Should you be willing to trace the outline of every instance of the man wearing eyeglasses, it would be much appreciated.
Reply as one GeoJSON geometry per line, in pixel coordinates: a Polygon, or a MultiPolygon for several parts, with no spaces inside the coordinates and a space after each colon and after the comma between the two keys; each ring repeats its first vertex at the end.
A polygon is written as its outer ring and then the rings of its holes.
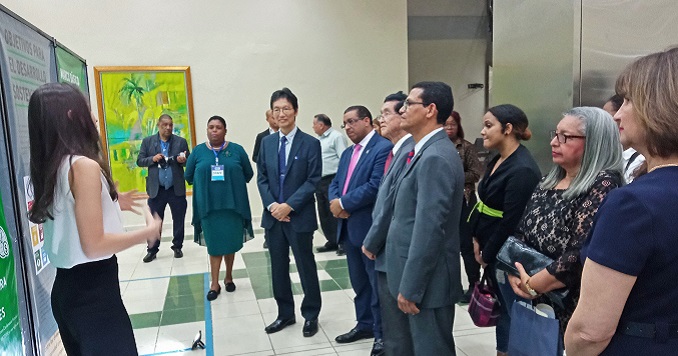
{"type": "Polygon", "coordinates": [[[301,305],[301,313],[305,320],[302,330],[304,337],[311,337],[318,332],[318,317],[321,306],[321,297],[312,241],[313,234],[317,227],[314,193],[321,177],[322,165],[320,144],[317,139],[303,132],[296,127],[296,117],[298,113],[298,99],[287,87],[273,93],[270,102],[272,112],[277,121],[279,128],[278,134],[269,135],[263,139],[257,163],[258,172],[257,183],[264,208],[261,225],[266,231],[270,253],[273,293],[278,309],[277,319],[265,328],[266,333],[275,333],[296,322],[289,266],[289,250],[292,249],[304,295],[301,305]]]}
{"type": "Polygon", "coordinates": [[[379,184],[384,172],[384,166],[392,145],[388,140],[377,134],[372,125],[372,115],[365,106],[351,106],[344,111],[343,126],[348,137],[354,144],[343,152],[336,175],[329,187],[330,211],[339,219],[337,233],[339,241],[346,252],[350,281],[356,295],[354,301],[357,321],[357,325],[348,332],[334,338],[339,343],[347,343],[374,338],[372,355],[383,355],[383,339],[374,261],[363,255],[361,248],[365,237],[372,223],[372,212],[376,198],[379,184]]]}
{"type": "Polygon", "coordinates": [[[411,134],[415,144],[405,157],[400,157],[406,160],[392,193],[392,216],[384,246],[374,242],[378,234],[371,234],[365,242],[366,255],[385,253],[385,273],[378,273],[378,289],[382,293],[381,306],[384,328],[386,355],[456,355],[452,334],[454,315],[454,305],[462,294],[459,252],[459,222],[464,184],[463,166],[454,145],[448,138],[442,127],[453,109],[453,98],[450,86],[441,82],[421,82],[414,85],[400,111],[402,118],[401,127],[411,134]]]}
{"type": "Polygon", "coordinates": [[[337,219],[331,214],[329,201],[328,190],[330,184],[336,175],[341,154],[347,147],[345,136],[332,128],[332,123],[329,117],[324,114],[316,114],[313,120],[313,129],[316,134],[321,145],[322,155],[322,177],[315,193],[318,207],[318,214],[323,233],[327,241],[325,245],[317,248],[317,252],[321,252],[337,251],[337,255],[344,255],[343,251],[337,243],[337,219]]]}

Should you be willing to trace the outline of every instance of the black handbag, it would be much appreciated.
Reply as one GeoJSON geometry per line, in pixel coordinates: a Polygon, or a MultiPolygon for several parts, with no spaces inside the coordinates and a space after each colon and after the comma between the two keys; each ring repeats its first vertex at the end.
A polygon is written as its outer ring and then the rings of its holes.
{"type": "MultiPolygon", "coordinates": [[[[515,266],[515,262],[520,262],[523,266],[525,270],[529,275],[533,275],[542,270],[554,262],[554,260],[537,251],[522,241],[510,235],[497,254],[497,261],[496,266],[497,268],[515,276],[520,275],[515,266]]],[[[560,307],[564,308],[563,299],[567,297],[569,291],[566,287],[544,293],[548,298],[560,307]]]]}

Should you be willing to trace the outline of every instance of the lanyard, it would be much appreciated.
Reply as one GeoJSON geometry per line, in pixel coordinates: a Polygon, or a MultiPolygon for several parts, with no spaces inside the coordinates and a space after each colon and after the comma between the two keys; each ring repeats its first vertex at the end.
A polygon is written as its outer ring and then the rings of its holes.
{"type": "Polygon", "coordinates": [[[224,147],[226,143],[226,140],[219,149],[219,151],[216,151],[210,144],[210,147],[213,152],[215,156],[216,165],[219,165],[219,162],[218,155],[224,147]]]}
{"type": "Polygon", "coordinates": [[[166,142],[162,140],[160,140],[162,154],[166,156],[170,155],[169,154],[169,141],[166,142]]]}

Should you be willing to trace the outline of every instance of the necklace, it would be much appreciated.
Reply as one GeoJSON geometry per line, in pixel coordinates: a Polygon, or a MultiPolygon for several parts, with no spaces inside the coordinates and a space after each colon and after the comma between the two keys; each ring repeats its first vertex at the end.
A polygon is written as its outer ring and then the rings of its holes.
{"type": "Polygon", "coordinates": [[[670,163],[672,164],[666,164],[658,165],[654,167],[649,170],[648,169],[648,174],[649,173],[659,168],[672,167],[678,167],[678,164],[674,163],[670,163]]]}

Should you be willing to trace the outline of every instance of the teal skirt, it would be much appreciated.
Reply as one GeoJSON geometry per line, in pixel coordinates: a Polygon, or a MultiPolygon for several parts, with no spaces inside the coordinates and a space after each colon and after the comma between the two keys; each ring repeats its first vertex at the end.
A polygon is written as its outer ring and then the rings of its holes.
{"type": "Polygon", "coordinates": [[[200,219],[200,223],[202,230],[203,243],[207,248],[208,254],[212,256],[218,256],[232,254],[242,249],[243,245],[244,237],[247,232],[245,227],[245,223],[241,216],[232,210],[218,210],[210,212],[206,217],[200,219]]]}

